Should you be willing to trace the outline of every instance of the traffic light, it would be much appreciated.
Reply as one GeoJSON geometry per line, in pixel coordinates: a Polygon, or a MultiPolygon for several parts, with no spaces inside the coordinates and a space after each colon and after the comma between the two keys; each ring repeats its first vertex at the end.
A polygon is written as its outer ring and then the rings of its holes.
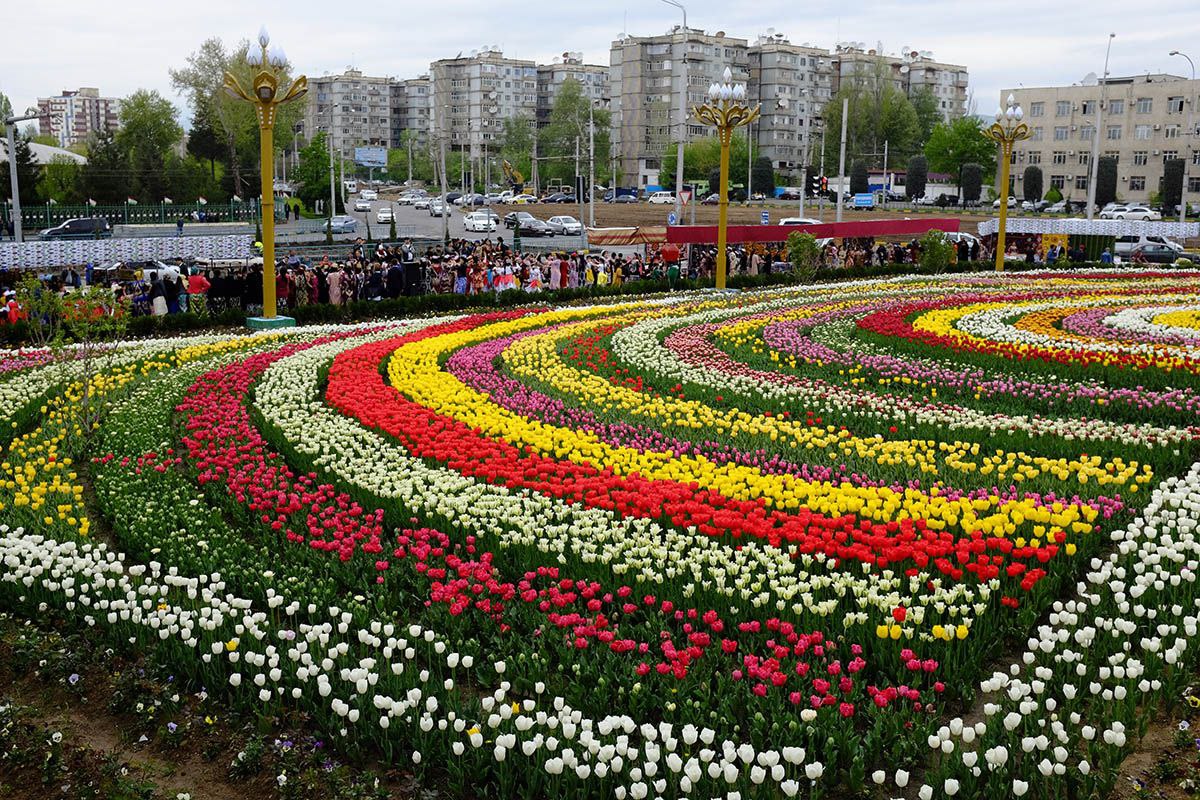
{"type": "Polygon", "coordinates": [[[820,176],[814,174],[809,176],[808,177],[807,193],[811,196],[816,196],[821,188],[821,180],[820,176]]]}
{"type": "Polygon", "coordinates": [[[574,186],[576,198],[581,202],[586,200],[590,189],[587,176],[575,176],[575,182],[574,186]]]}
{"type": "Polygon", "coordinates": [[[820,177],[820,188],[821,192],[828,192],[828,178],[824,176],[820,177]]]}

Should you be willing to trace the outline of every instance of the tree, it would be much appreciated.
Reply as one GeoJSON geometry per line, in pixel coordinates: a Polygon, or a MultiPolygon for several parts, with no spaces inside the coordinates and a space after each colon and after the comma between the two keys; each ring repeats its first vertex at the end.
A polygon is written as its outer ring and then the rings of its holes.
{"type": "MultiPolygon", "coordinates": [[[[913,106],[904,92],[896,87],[890,75],[890,68],[880,59],[874,65],[860,69],[844,79],[838,92],[826,105],[823,113],[826,129],[836,137],[840,135],[843,99],[848,103],[846,155],[849,164],[862,159],[870,166],[881,166],[886,142],[891,163],[902,163],[921,148],[920,122],[913,106]]],[[[839,148],[835,145],[824,154],[826,174],[836,174],[839,161],[839,148]]]]}
{"type": "Polygon", "coordinates": [[[513,169],[527,179],[531,176],[532,153],[534,144],[534,121],[526,116],[506,117],[500,145],[500,157],[510,163],[513,169]]]}
{"type": "Polygon", "coordinates": [[[171,150],[182,138],[183,132],[176,119],[178,112],[172,103],[155,90],[138,90],[121,102],[120,127],[116,137],[117,145],[124,153],[132,172],[134,192],[141,201],[158,202],[167,194],[166,167],[171,150]]]}
{"type": "Polygon", "coordinates": [[[773,197],[775,192],[775,178],[773,164],[770,158],[765,156],[759,156],[753,160],[752,171],[752,186],[755,193],[761,193],[769,198],[773,197]]]}
{"type": "Polygon", "coordinates": [[[979,163],[967,163],[962,165],[962,190],[964,203],[978,201],[982,190],[982,179],[983,169],[979,163]]]}
{"type": "Polygon", "coordinates": [[[1100,157],[1097,163],[1097,180],[1095,198],[1095,202],[1102,207],[1116,200],[1117,188],[1117,170],[1118,162],[1116,158],[1110,156],[1100,157]]]}
{"type": "Polygon", "coordinates": [[[949,123],[939,123],[934,129],[925,147],[925,152],[930,169],[936,172],[949,174],[957,183],[960,179],[960,170],[968,163],[976,164],[989,174],[995,173],[996,145],[983,135],[979,120],[974,117],[961,117],[949,123]]]}
{"type": "Polygon", "coordinates": [[[1185,163],[1183,159],[1174,158],[1164,161],[1164,172],[1160,189],[1163,211],[1172,210],[1177,211],[1182,201],[1183,176],[1185,163]]]}
{"type": "Polygon", "coordinates": [[[419,146],[417,140],[417,134],[414,130],[406,129],[402,133],[397,147],[389,149],[387,170],[390,176],[399,177],[407,181],[409,177],[410,149],[411,147],[411,178],[415,181],[429,182],[433,180],[434,171],[428,148],[419,146]]]}
{"type": "Polygon", "coordinates": [[[88,162],[81,167],[79,178],[79,193],[83,200],[93,200],[100,204],[116,204],[122,202],[127,196],[125,190],[129,174],[127,162],[112,133],[106,131],[98,135],[91,147],[88,162]]]}
{"type": "MultiPolygon", "coordinates": [[[[15,141],[16,155],[15,159],[21,202],[28,207],[44,202],[40,189],[40,170],[33,156],[28,140],[22,136],[16,136],[15,141]]],[[[0,197],[11,200],[11,183],[10,172],[14,160],[11,156],[0,167],[0,197]]]]}
{"type": "MultiPolygon", "coordinates": [[[[579,154],[580,172],[586,174],[589,142],[589,107],[592,101],[582,93],[582,85],[575,79],[569,78],[561,84],[546,126],[538,134],[538,156],[547,159],[539,165],[539,178],[565,182],[575,176],[575,153],[579,154]]],[[[601,168],[608,162],[609,146],[610,112],[604,109],[593,109],[590,116],[594,123],[594,148],[596,165],[601,168]]]]}
{"type": "Polygon", "coordinates": [[[1056,187],[1052,186],[1045,194],[1044,199],[1048,202],[1053,203],[1062,202],[1063,198],[1061,191],[1056,187]]]}
{"type": "Polygon", "coordinates": [[[58,138],[52,135],[45,133],[40,133],[29,138],[31,143],[54,147],[60,147],[60,142],[58,138]]]}
{"type": "Polygon", "coordinates": [[[1026,166],[1023,179],[1023,195],[1025,200],[1035,202],[1042,199],[1043,187],[1043,174],[1041,168],[1035,165],[1026,166]]]}
{"type": "Polygon", "coordinates": [[[82,166],[72,158],[62,155],[55,155],[43,167],[39,185],[39,193],[44,200],[52,199],[58,203],[80,203],[84,198],[79,197],[79,180],[82,166]]]}
{"type": "Polygon", "coordinates": [[[906,195],[910,200],[924,196],[926,190],[928,171],[928,161],[923,155],[916,155],[909,160],[906,172],[906,183],[905,187],[906,195]]]}
{"type": "MultiPolygon", "coordinates": [[[[717,192],[719,181],[711,178],[714,172],[719,171],[720,159],[720,143],[717,136],[710,137],[687,143],[684,150],[684,179],[688,182],[709,178],[710,191],[717,192]]],[[[745,185],[747,176],[748,148],[750,143],[747,137],[735,132],[730,143],[730,186],[745,185]]],[[[677,143],[671,143],[664,154],[659,174],[659,185],[674,188],[677,157],[677,143]]]]}
{"type": "Polygon", "coordinates": [[[13,108],[10,99],[2,92],[0,92],[0,135],[6,134],[7,130],[7,126],[3,122],[3,120],[13,116],[13,108]]]}
{"type": "Polygon", "coordinates": [[[220,136],[211,118],[212,112],[211,103],[205,102],[196,110],[188,137],[187,152],[198,160],[209,161],[211,179],[216,180],[216,160],[222,156],[224,149],[220,136]]]}
{"type": "Polygon", "coordinates": [[[943,121],[937,98],[929,87],[925,86],[918,90],[910,100],[917,117],[918,127],[918,144],[922,147],[928,142],[934,128],[943,121]]]}
{"type": "Polygon", "coordinates": [[[867,167],[865,162],[861,161],[856,161],[852,166],[850,177],[850,194],[860,194],[869,192],[869,176],[867,167]]]}
{"type": "Polygon", "coordinates": [[[921,239],[919,244],[920,264],[924,272],[939,274],[945,272],[952,259],[955,246],[941,230],[929,230],[921,239]]]}
{"type": "Polygon", "coordinates": [[[813,234],[796,231],[788,235],[787,244],[788,257],[795,269],[798,282],[811,283],[819,268],[822,254],[822,250],[813,234]]]}
{"type": "MultiPolygon", "coordinates": [[[[314,208],[318,200],[328,197],[330,164],[327,141],[325,132],[318,132],[306,146],[299,152],[299,164],[292,174],[292,181],[299,199],[310,209],[314,208]]],[[[326,209],[327,214],[333,214],[333,209],[326,209]]]]}

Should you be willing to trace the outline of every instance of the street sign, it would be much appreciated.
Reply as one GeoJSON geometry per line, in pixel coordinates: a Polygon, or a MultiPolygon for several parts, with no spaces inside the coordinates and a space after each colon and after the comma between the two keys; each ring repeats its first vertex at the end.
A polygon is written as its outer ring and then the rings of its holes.
{"type": "Polygon", "coordinates": [[[681,206],[687,206],[692,198],[692,192],[689,190],[683,190],[680,194],[681,206]]]}
{"type": "Polygon", "coordinates": [[[765,210],[761,212],[761,225],[770,225],[770,212],[765,210]]]}
{"type": "Polygon", "coordinates": [[[676,214],[673,212],[668,213],[668,225],[673,226],[676,224],[677,220],[676,214]]]}
{"type": "Polygon", "coordinates": [[[854,195],[853,200],[853,206],[856,208],[873,208],[875,203],[875,198],[873,193],[859,193],[854,195]]]}
{"type": "Polygon", "coordinates": [[[380,146],[360,146],[355,148],[354,155],[354,160],[356,164],[366,167],[386,167],[387,161],[387,148],[380,146]]]}

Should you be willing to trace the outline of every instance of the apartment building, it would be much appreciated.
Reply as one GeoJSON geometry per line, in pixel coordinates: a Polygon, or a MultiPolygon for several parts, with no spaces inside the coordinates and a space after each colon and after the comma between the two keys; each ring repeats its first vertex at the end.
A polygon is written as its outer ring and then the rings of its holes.
{"type": "Polygon", "coordinates": [[[708,87],[719,80],[727,67],[732,70],[735,81],[746,82],[749,76],[748,40],[727,36],[725,32],[707,33],[699,29],[676,26],[663,35],[642,37],[624,35],[611,44],[609,78],[613,126],[611,138],[617,155],[623,185],[657,186],[661,160],[669,143],[679,139],[679,101],[686,58],[688,119],[686,123],[686,140],[693,141],[712,135],[712,130],[690,116],[690,108],[706,101],[708,87]]]}
{"type": "Polygon", "coordinates": [[[504,120],[511,117],[525,117],[534,121],[537,113],[538,71],[535,61],[506,58],[498,46],[487,46],[464,56],[436,61],[430,67],[431,119],[430,130],[436,135],[444,136],[449,149],[466,152],[472,160],[482,158],[485,147],[497,147],[503,137],[504,120]]]}
{"type": "Polygon", "coordinates": [[[107,131],[115,131],[119,126],[120,99],[101,96],[98,88],[84,87],[75,90],[65,90],[58,96],[37,99],[39,132],[53,136],[57,139],[59,146],[64,148],[78,144],[85,144],[92,135],[107,131]]]}
{"type": "Polygon", "coordinates": [[[936,99],[943,118],[948,121],[967,113],[969,72],[966,66],[937,62],[930,51],[913,50],[905,46],[899,55],[884,54],[881,48],[864,50],[862,43],[839,43],[830,58],[832,70],[832,89],[836,93],[845,82],[871,79],[877,72],[911,98],[927,87],[936,99]]]}
{"type": "Polygon", "coordinates": [[[791,44],[783,34],[769,30],[748,47],[749,82],[747,89],[751,102],[761,104],[760,118],[750,131],[760,153],[770,159],[778,172],[788,177],[789,182],[798,183],[805,165],[818,163],[823,110],[832,95],[832,76],[829,50],[805,44],[791,44]]]}
{"type": "Polygon", "coordinates": [[[1099,155],[1116,157],[1118,169],[1117,199],[1124,202],[1147,202],[1159,191],[1165,161],[1176,158],[1186,158],[1185,201],[1193,203],[1200,202],[1200,149],[1196,145],[1200,130],[1200,115],[1194,113],[1200,98],[1200,82],[1168,74],[1147,74],[1128,77],[1110,77],[1103,84],[1007,89],[1001,92],[1001,104],[1011,92],[1023,109],[1032,137],[1015,145],[1013,155],[1013,192],[1021,196],[1024,168],[1033,164],[1043,170],[1045,189],[1058,188],[1065,198],[1086,201],[1098,104],[1104,101],[1099,141],[1099,155]],[[1188,130],[1189,113],[1193,130],[1188,130]]]}
{"type": "Polygon", "coordinates": [[[537,66],[537,123],[539,128],[548,124],[550,113],[565,81],[574,80],[580,84],[584,96],[590,99],[597,108],[606,108],[610,105],[609,86],[609,66],[583,64],[582,54],[577,52],[565,52],[560,56],[555,57],[550,64],[537,66]]]}
{"type": "Polygon", "coordinates": [[[401,147],[405,140],[406,131],[412,131],[412,145],[416,150],[427,147],[429,139],[430,121],[431,81],[429,75],[396,81],[391,84],[391,130],[390,147],[401,147]]]}
{"type": "Polygon", "coordinates": [[[354,69],[347,69],[343,74],[308,78],[309,88],[303,123],[303,135],[306,140],[323,131],[331,136],[333,149],[351,159],[356,145],[389,145],[391,138],[392,79],[385,77],[369,77],[354,69]]]}

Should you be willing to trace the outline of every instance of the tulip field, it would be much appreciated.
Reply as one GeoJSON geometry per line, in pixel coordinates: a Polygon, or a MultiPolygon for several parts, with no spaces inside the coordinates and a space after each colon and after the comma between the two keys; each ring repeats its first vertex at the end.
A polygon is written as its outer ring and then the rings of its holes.
{"type": "Polygon", "coordinates": [[[1200,273],[1087,271],[866,281],[740,293],[689,293],[585,306],[524,308],[269,333],[123,342],[103,352],[91,372],[66,353],[8,352],[0,363],[0,607],[28,619],[53,606],[103,638],[133,642],[171,664],[177,675],[241,710],[302,709],[334,747],[404,769],[452,797],[654,798],[699,797],[1105,797],[1122,760],[1158,711],[1190,685],[1200,601],[1200,273]]]}

